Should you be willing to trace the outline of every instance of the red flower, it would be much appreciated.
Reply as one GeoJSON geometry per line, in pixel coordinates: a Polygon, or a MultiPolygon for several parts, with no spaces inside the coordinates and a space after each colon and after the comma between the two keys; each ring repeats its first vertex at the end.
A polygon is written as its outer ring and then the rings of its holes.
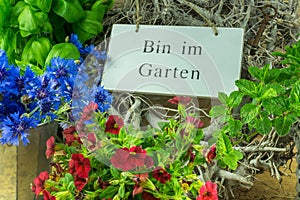
{"type": "Polygon", "coordinates": [[[171,179],[171,174],[170,174],[165,170],[161,167],[157,167],[152,173],[153,178],[154,178],[160,182],[160,183],[164,184],[171,179]]]}
{"type": "Polygon", "coordinates": [[[109,117],[106,123],[105,133],[106,132],[108,132],[114,134],[119,134],[120,128],[122,128],[124,126],[124,122],[123,122],[122,118],[116,115],[113,115],[109,116],[109,117]]]}
{"type": "Polygon", "coordinates": [[[75,175],[74,178],[74,183],[76,187],[77,190],[80,191],[84,188],[87,183],[87,179],[86,178],[82,178],[77,175],[75,175]]]}
{"type": "Polygon", "coordinates": [[[176,105],[180,103],[181,104],[185,106],[186,106],[190,103],[191,99],[191,97],[180,96],[176,96],[173,98],[168,100],[168,102],[173,103],[171,104],[176,104],[176,105]]]}
{"type": "Polygon", "coordinates": [[[46,190],[44,190],[43,193],[44,200],[56,200],[56,197],[55,196],[51,196],[51,194],[46,190]]]}
{"type": "Polygon", "coordinates": [[[199,129],[200,128],[204,126],[204,122],[199,119],[195,118],[191,116],[188,116],[186,119],[186,123],[192,124],[193,125],[197,128],[199,129]]]}
{"type": "Polygon", "coordinates": [[[150,161],[152,159],[151,157],[150,159],[145,150],[138,146],[134,146],[129,149],[127,148],[117,149],[115,153],[110,160],[113,166],[115,167],[123,170],[126,171],[135,169],[137,167],[141,167],[145,165],[148,167],[150,167],[151,166],[147,166],[146,163],[146,161],[148,165],[152,163],[153,165],[153,161],[154,160],[150,161]]]}
{"type": "Polygon", "coordinates": [[[38,177],[35,178],[33,182],[32,189],[32,190],[36,195],[37,196],[44,190],[44,186],[45,182],[49,177],[48,172],[46,171],[42,172],[41,172],[38,177]]]}
{"type": "Polygon", "coordinates": [[[95,110],[97,110],[98,106],[98,104],[94,102],[91,102],[83,108],[82,117],[81,115],[81,120],[83,120],[83,121],[91,119],[93,115],[95,110]]]}
{"type": "Polygon", "coordinates": [[[75,135],[76,133],[76,128],[73,126],[70,127],[66,129],[62,132],[64,137],[65,137],[66,141],[66,144],[69,146],[71,146],[74,141],[76,141],[80,144],[82,143],[80,139],[80,138],[75,135]]]}
{"type": "Polygon", "coordinates": [[[205,152],[205,158],[208,163],[211,163],[212,161],[216,156],[216,144],[213,144],[209,149],[209,150],[205,152]]]}
{"type": "Polygon", "coordinates": [[[55,148],[54,150],[55,144],[55,139],[52,135],[47,141],[46,143],[47,149],[46,148],[46,153],[45,153],[48,160],[55,152],[55,148]]]}
{"type": "Polygon", "coordinates": [[[87,158],[83,158],[85,157],[81,154],[72,154],[71,161],[70,159],[69,165],[69,169],[71,174],[76,175],[77,175],[82,178],[88,178],[88,174],[90,170],[90,160],[87,158]]]}
{"type": "Polygon", "coordinates": [[[213,183],[210,181],[209,181],[204,184],[206,185],[203,185],[200,189],[199,193],[200,193],[196,200],[218,200],[217,185],[218,184],[213,183]]]}
{"type": "Polygon", "coordinates": [[[142,194],[142,199],[147,200],[158,200],[160,199],[156,198],[150,193],[144,191],[142,194]]]}
{"type": "Polygon", "coordinates": [[[85,123],[81,120],[79,120],[78,122],[77,120],[75,127],[76,125],[76,130],[79,132],[84,132],[85,127],[85,123]]]}

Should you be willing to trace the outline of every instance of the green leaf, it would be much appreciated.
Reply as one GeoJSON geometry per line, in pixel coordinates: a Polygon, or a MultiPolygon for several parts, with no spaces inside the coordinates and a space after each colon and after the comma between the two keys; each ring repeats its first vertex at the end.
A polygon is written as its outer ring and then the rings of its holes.
{"type": "MultiPolygon", "coordinates": [[[[16,35],[14,29],[10,28],[8,28],[0,32],[0,47],[1,49],[6,51],[7,56],[10,63],[14,63],[14,60],[18,58],[15,57],[17,56],[16,53],[18,51],[17,46],[17,33],[16,35]]],[[[19,45],[21,43],[20,41],[19,45]]]]}
{"type": "Polygon", "coordinates": [[[250,103],[248,103],[244,105],[241,109],[241,118],[242,118],[244,123],[248,123],[250,122],[255,118],[256,118],[259,112],[259,107],[257,105],[250,103]]]}
{"type": "Polygon", "coordinates": [[[84,42],[89,39],[102,32],[103,28],[102,21],[104,14],[105,9],[104,8],[100,11],[85,11],[86,17],[77,22],[71,25],[74,31],[78,36],[80,40],[80,41],[84,42]]]}
{"type": "Polygon", "coordinates": [[[251,73],[249,74],[258,80],[262,80],[263,78],[262,69],[259,68],[255,66],[251,66],[248,68],[248,72],[251,73]]]}
{"type": "Polygon", "coordinates": [[[52,0],[24,0],[25,2],[33,7],[37,7],[38,8],[42,11],[46,13],[48,13],[50,11],[52,3],[52,0]]]}
{"type": "Polygon", "coordinates": [[[220,155],[224,154],[228,154],[231,150],[232,152],[232,145],[230,140],[228,136],[223,132],[221,132],[218,136],[217,145],[217,149],[218,153],[216,154],[220,153],[220,155]]]}
{"type": "Polygon", "coordinates": [[[31,51],[36,60],[39,65],[43,66],[45,63],[47,57],[52,47],[52,45],[50,39],[45,37],[41,37],[34,41],[33,40],[32,47],[31,51]]]}
{"type": "Polygon", "coordinates": [[[7,21],[8,15],[9,17],[11,7],[10,6],[9,0],[0,0],[0,14],[1,12],[0,17],[0,32],[4,31],[3,30],[3,28],[5,24],[7,21]]]}
{"type": "Polygon", "coordinates": [[[243,94],[241,92],[237,91],[233,91],[230,95],[228,99],[227,100],[227,106],[230,108],[234,108],[238,106],[239,106],[243,98],[243,94]]]}
{"type": "Polygon", "coordinates": [[[12,9],[10,19],[10,23],[12,27],[18,27],[19,25],[19,23],[18,18],[21,13],[27,5],[24,1],[19,1],[12,9]]]}
{"type": "Polygon", "coordinates": [[[244,95],[248,95],[253,98],[256,98],[257,96],[257,84],[254,82],[249,80],[243,79],[239,79],[241,80],[236,80],[235,82],[236,86],[240,89],[240,91],[244,93],[244,95]]]}
{"type": "Polygon", "coordinates": [[[282,114],[284,112],[289,109],[289,103],[286,98],[287,97],[282,96],[278,96],[278,97],[268,99],[264,99],[262,102],[262,105],[270,114],[278,116],[282,114]]]}
{"type": "Polygon", "coordinates": [[[300,103],[299,98],[300,100],[300,81],[297,81],[293,86],[293,87],[290,94],[291,96],[291,102],[294,104],[298,104],[300,103]]]}
{"type": "Polygon", "coordinates": [[[238,161],[242,159],[243,158],[243,154],[239,151],[235,150],[232,150],[230,153],[225,156],[223,160],[226,165],[232,170],[236,170],[236,169],[238,165],[238,161]]]}
{"type": "Polygon", "coordinates": [[[219,105],[217,106],[213,106],[210,111],[209,113],[211,117],[214,117],[212,118],[216,117],[226,114],[226,107],[222,106],[223,105],[219,105]]]}
{"type": "Polygon", "coordinates": [[[227,94],[223,93],[224,92],[219,92],[218,94],[218,98],[222,104],[226,105],[227,103],[227,98],[228,98],[227,94]]]}
{"type": "Polygon", "coordinates": [[[101,193],[99,196],[101,199],[104,198],[113,198],[113,197],[116,193],[117,191],[118,193],[119,188],[117,186],[111,185],[109,186],[103,191],[101,193]]]}
{"type": "Polygon", "coordinates": [[[228,121],[227,127],[228,125],[229,135],[234,136],[235,136],[241,131],[243,123],[242,125],[242,122],[240,120],[236,120],[232,118],[228,121]]]}
{"type": "Polygon", "coordinates": [[[120,186],[118,190],[118,195],[122,198],[124,198],[125,192],[125,186],[123,182],[121,185],[120,183],[120,186]]]}
{"type": "Polygon", "coordinates": [[[52,10],[58,15],[65,19],[67,22],[72,23],[73,23],[85,17],[85,13],[79,1],[77,0],[53,0],[52,10]]]}
{"type": "Polygon", "coordinates": [[[272,128],[272,124],[271,120],[267,117],[261,117],[263,118],[259,118],[255,120],[255,127],[258,133],[263,134],[269,134],[272,128]]]}
{"type": "Polygon", "coordinates": [[[20,32],[22,36],[22,37],[26,37],[32,34],[37,34],[42,32],[46,32],[48,33],[52,32],[52,27],[49,21],[48,16],[46,13],[34,11],[28,4],[27,6],[25,6],[23,10],[20,14],[18,18],[20,32]]]}
{"type": "Polygon", "coordinates": [[[120,173],[117,169],[112,166],[110,166],[110,172],[114,179],[116,179],[120,178],[120,173]]]}
{"type": "Polygon", "coordinates": [[[52,58],[59,57],[68,59],[72,59],[76,60],[80,58],[80,54],[78,50],[73,44],[69,43],[60,43],[55,45],[54,45],[48,55],[46,61],[45,65],[47,65],[49,63],[52,58]]]}
{"type": "Polygon", "coordinates": [[[293,123],[293,118],[288,115],[287,115],[283,117],[279,117],[275,119],[274,118],[274,123],[275,129],[278,135],[283,136],[287,135],[288,134],[293,123]]]}
{"type": "Polygon", "coordinates": [[[264,99],[275,97],[277,96],[277,93],[275,89],[271,88],[263,88],[262,91],[261,97],[259,98],[264,99]]]}

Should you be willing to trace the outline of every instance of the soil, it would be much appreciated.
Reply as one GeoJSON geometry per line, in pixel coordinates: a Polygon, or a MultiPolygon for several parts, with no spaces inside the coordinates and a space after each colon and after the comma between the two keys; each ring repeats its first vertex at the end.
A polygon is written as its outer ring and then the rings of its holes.
{"type": "Polygon", "coordinates": [[[234,191],[235,195],[234,199],[241,200],[290,200],[295,199],[297,194],[296,190],[296,186],[297,180],[295,171],[296,171],[297,164],[295,159],[293,159],[291,165],[292,163],[292,171],[288,170],[289,169],[280,168],[280,171],[284,172],[287,175],[283,175],[281,185],[275,177],[271,177],[270,173],[271,172],[267,171],[261,174],[257,174],[255,182],[253,187],[249,190],[243,190],[238,188],[234,191]]]}

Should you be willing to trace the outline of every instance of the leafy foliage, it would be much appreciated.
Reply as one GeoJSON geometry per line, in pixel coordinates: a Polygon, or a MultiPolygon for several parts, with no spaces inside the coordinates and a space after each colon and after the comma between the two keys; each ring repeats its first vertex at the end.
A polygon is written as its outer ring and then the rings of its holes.
{"type": "Polygon", "coordinates": [[[243,158],[241,152],[234,150],[232,145],[250,139],[258,134],[267,135],[273,130],[280,136],[284,136],[288,134],[292,126],[299,121],[300,111],[300,104],[299,100],[300,96],[300,40],[298,43],[286,48],[286,53],[281,53],[277,52],[273,54],[283,58],[281,63],[284,67],[280,68],[274,68],[270,65],[266,65],[261,68],[253,66],[248,69],[250,75],[252,76],[250,80],[240,79],[235,82],[239,90],[232,92],[229,96],[223,93],[219,92],[219,98],[221,105],[214,106],[210,111],[210,116],[214,118],[219,116],[225,126],[215,134],[217,142],[217,156],[220,166],[224,167],[228,167],[233,170],[236,169],[238,161],[243,158]]]}
{"type": "Polygon", "coordinates": [[[0,19],[0,49],[5,50],[9,58],[10,63],[26,66],[31,65],[35,71],[40,73],[47,63],[51,59],[48,54],[50,52],[63,58],[69,58],[78,59],[79,52],[74,55],[63,55],[63,51],[58,51],[54,45],[60,43],[63,49],[68,49],[70,54],[70,49],[65,42],[65,38],[73,33],[77,34],[81,42],[85,42],[103,31],[102,22],[105,12],[113,6],[113,0],[93,0],[89,1],[81,0],[22,0],[18,1],[0,0],[0,7],[1,14],[0,19]]]}

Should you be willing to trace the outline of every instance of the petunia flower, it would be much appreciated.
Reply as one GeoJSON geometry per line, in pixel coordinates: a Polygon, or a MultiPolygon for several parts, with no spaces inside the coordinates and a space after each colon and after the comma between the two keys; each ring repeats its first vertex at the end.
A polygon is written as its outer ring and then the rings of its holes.
{"type": "Polygon", "coordinates": [[[39,176],[34,179],[32,187],[32,191],[36,194],[36,198],[44,189],[44,186],[45,182],[49,177],[48,172],[46,171],[39,173],[39,176]]]}
{"type": "Polygon", "coordinates": [[[186,123],[194,125],[197,129],[198,127],[198,129],[203,127],[204,126],[204,122],[197,118],[191,116],[187,116],[186,119],[186,123]]]}
{"type": "Polygon", "coordinates": [[[191,97],[180,96],[176,96],[173,98],[168,100],[168,102],[169,102],[173,104],[178,105],[179,103],[185,106],[186,106],[190,103],[191,99],[191,97]]]}
{"type": "Polygon", "coordinates": [[[172,176],[167,171],[161,167],[157,167],[152,173],[153,178],[154,178],[160,182],[160,183],[164,184],[171,179],[172,176]]]}
{"type": "Polygon", "coordinates": [[[19,139],[21,140],[24,146],[25,146],[30,143],[29,142],[28,137],[28,133],[30,128],[35,128],[37,125],[37,121],[31,118],[26,117],[22,117],[19,113],[14,113],[10,115],[2,122],[2,129],[1,127],[2,135],[0,139],[0,144],[6,144],[19,145],[19,139]]]}
{"type": "Polygon", "coordinates": [[[140,185],[142,184],[146,181],[148,177],[148,173],[144,173],[142,174],[135,174],[133,178],[132,178],[135,183],[134,188],[132,193],[133,197],[138,194],[142,193],[143,191],[143,187],[140,185]]]}
{"type": "Polygon", "coordinates": [[[87,183],[87,178],[83,178],[78,176],[79,175],[75,175],[74,178],[74,184],[77,190],[80,191],[84,188],[87,183]]]}
{"type": "Polygon", "coordinates": [[[94,102],[89,102],[89,104],[85,106],[84,107],[82,113],[82,115],[80,119],[84,121],[89,120],[91,119],[94,113],[98,108],[98,104],[94,102]]]}
{"type": "Polygon", "coordinates": [[[71,146],[74,141],[75,143],[75,141],[79,143],[80,144],[82,143],[80,139],[76,134],[76,128],[74,126],[70,126],[70,127],[64,130],[62,131],[64,132],[62,132],[65,139],[66,139],[65,143],[69,146],[71,146]]]}
{"type": "Polygon", "coordinates": [[[204,152],[205,158],[208,163],[211,163],[212,161],[216,156],[216,144],[213,144],[209,149],[204,152]]]}
{"type": "Polygon", "coordinates": [[[112,134],[119,134],[120,129],[124,126],[124,122],[123,122],[122,118],[116,115],[110,115],[108,118],[108,119],[105,125],[105,132],[108,132],[112,134]]]}
{"type": "Polygon", "coordinates": [[[218,200],[217,184],[210,182],[212,181],[208,181],[200,188],[199,193],[199,195],[196,200],[218,200]]]}
{"type": "Polygon", "coordinates": [[[43,193],[44,200],[56,200],[56,197],[51,195],[47,190],[44,190],[43,193]]]}
{"type": "Polygon", "coordinates": [[[142,194],[142,199],[147,200],[159,200],[159,199],[154,197],[153,194],[152,194],[148,192],[144,191],[142,194]]]}
{"type": "Polygon", "coordinates": [[[55,146],[55,140],[54,136],[51,136],[46,142],[47,149],[46,150],[46,156],[48,160],[55,152],[54,148],[55,146]]]}
{"type": "Polygon", "coordinates": [[[127,171],[135,169],[138,167],[146,166],[145,165],[145,163],[148,158],[149,160],[149,156],[147,154],[146,150],[145,150],[138,146],[134,146],[129,149],[127,148],[117,149],[115,153],[111,158],[110,160],[113,166],[117,168],[124,170],[122,171],[127,171]]]}
{"type": "Polygon", "coordinates": [[[82,178],[88,178],[88,175],[91,168],[90,164],[90,160],[87,158],[83,158],[85,157],[81,154],[72,154],[71,161],[70,159],[69,166],[69,170],[72,175],[77,175],[82,178]]]}

